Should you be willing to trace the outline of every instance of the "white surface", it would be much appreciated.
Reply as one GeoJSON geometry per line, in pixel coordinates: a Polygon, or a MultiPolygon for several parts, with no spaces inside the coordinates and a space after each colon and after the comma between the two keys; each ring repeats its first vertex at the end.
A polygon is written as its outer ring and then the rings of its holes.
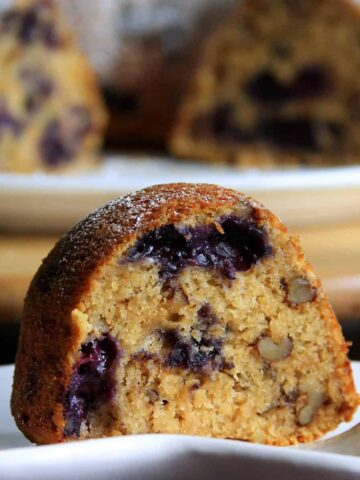
{"type": "MultiPolygon", "coordinates": [[[[36,447],[30,445],[16,428],[9,411],[9,404],[13,367],[0,367],[0,402],[1,410],[0,437],[0,480],[61,480],[65,479],[88,480],[113,479],[120,480],[190,480],[194,479],[255,480],[265,479],[318,480],[358,480],[360,476],[360,457],[315,452],[300,448],[269,447],[238,441],[222,440],[185,436],[157,435],[128,436],[68,443],[59,445],[36,447]]],[[[332,435],[345,431],[360,420],[359,411],[351,423],[341,425],[332,435]]],[[[358,390],[360,389],[360,363],[354,362],[353,367],[358,390]]]]}
{"type": "Polygon", "coordinates": [[[63,230],[69,228],[77,221],[110,199],[154,184],[180,181],[214,183],[239,190],[254,196],[277,214],[288,226],[345,222],[360,218],[360,166],[319,169],[307,168],[282,170],[241,170],[228,167],[218,167],[155,157],[147,158],[120,156],[108,158],[102,166],[90,173],[74,175],[54,175],[38,173],[27,175],[0,173],[0,228],[24,229],[63,230]]]}

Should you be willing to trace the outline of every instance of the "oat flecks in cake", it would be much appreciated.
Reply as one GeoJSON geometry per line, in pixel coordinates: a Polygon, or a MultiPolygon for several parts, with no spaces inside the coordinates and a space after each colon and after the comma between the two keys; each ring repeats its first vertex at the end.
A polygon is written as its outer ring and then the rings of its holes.
{"type": "Polygon", "coordinates": [[[51,0],[21,0],[0,16],[0,69],[1,73],[0,90],[0,149],[0,170],[26,172],[38,170],[54,170],[59,171],[89,169],[98,161],[98,154],[106,121],[106,116],[96,79],[86,59],[76,46],[73,35],[51,0]]]}
{"type": "Polygon", "coordinates": [[[360,91],[357,79],[360,73],[360,52],[357,48],[360,29],[360,9],[354,0],[328,0],[289,2],[285,0],[239,0],[235,10],[222,27],[211,34],[204,54],[201,58],[188,95],[183,101],[170,143],[174,154],[215,163],[222,162],[246,166],[307,163],[318,164],[336,164],[357,163],[360,155],[360,119],[358,114],[360,105],[360,91]]]}
{"type": "Polygon", "coordinates": [[[342,421],[350,419],[358,404],[346,351],[346,344],[319,281],[305,260],[299,246],[283,225],[266,209],[240,193],[209,185],[172,184],[155,186],[109,203],[81,222],[62,238],[44,262],[32,283],[26,298],[12,395],[12,411],[21,430],[34,441],[44,443],[126,434],[161,433],[200,435],[244,440],[275,445],[284,445],[313,440],[334,428],[342,421]],[[156,261],[129,261],[127,253],[148,235],[170,225],[183,229],[217,225],[216,231],[224,236],[228,218],[245,220],[266,231],[271,253],[229,279],[214,267],[200,268],[186,263],[175,276],[162,279],[156,261]],[[104,339],[111,339],[119,347],[104,348],[104,339]]]}

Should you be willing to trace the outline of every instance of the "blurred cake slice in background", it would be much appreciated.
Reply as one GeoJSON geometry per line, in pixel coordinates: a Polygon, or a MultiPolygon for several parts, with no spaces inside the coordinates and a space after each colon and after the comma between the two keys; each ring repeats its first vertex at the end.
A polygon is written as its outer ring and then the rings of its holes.
{"type": "Polygon", "coordinates": [[[106,123],[106,115],[95,76],[87,60],[77,47],[72,34],[57,9],[50,0],[31,1],[27,0],[17,2],[7,10],[2,12],[0,22],[0,171],[30,172],[36,170],[60,171],[87,167],[96,162],[106,123]]]}
{"type": "Polygon", "coordinates": [[[139,0],[88,0],[84,2],[76,0],[55,0],[58,5],[67,17],[74,30],[81,47],[87,54],[92,64],[100,77],[110,114],[110,121],[107,133],[107,143],[109,147],[165,147],[180,103],[188,87],[188,82],[191,77],[201,52],[201,47],[210,34],[229,13],[232,9],[235,0],[139,0]]]}
{"type": "Polygon", "coordinates": [[[171,141],[172,151],[178,155],[207,161],[243,165],[302,164],[326,165],[356,163],[360,157],[360,11],[356,3],[346,0],[246,0],[238,3],[233,14],[211,35],[187,96],[183,103],[171,141]]]}

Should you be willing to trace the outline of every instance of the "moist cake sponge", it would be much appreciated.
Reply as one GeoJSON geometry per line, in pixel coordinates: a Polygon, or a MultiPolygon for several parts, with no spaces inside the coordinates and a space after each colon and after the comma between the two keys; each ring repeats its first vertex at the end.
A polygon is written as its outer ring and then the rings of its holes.
{"type": "Polygon", "coordinates": [[[35,275],[26,297],[15,371],[12,399],[12,411],[18,426],[29,439],[39,444],[125,434],[158,433],[187,434],[244,440],[276,445],[285,445],[313,440],[351,418],[358,404],[345,342],[341,330],[318,279],[305,259],[297,241],[270,211],[241,193],[211,185],[169,184],[148,188],[109,203],[78,224],[58,242],[35,275]]]}
{"type": "Polygon", "coordinates": [[[0,24],[0,170],[22,172],[30,172],[36,170],[63,170],[87,167],[97,161],[98,151],[101,144],[106,121],[106,116],[96,79],[86,59],[76,46],[73,37],[56,8],[50,0],[21,0],[1,15],[0,24]]]}
{"type": "Polygon", "coordinates": [[[240,165],[309,164],[321,165],[358,163],[360,159],[360,89],[358,80],[360,73],[360,51],[357,47],[360,30],[360,14],[359,5],[350,0],[240,0],[234,13],[210,38],[193,79],[191,88],[180,109],[170,143],[172,151],[178,155],[217,163],[221,162],[240,165]]]}

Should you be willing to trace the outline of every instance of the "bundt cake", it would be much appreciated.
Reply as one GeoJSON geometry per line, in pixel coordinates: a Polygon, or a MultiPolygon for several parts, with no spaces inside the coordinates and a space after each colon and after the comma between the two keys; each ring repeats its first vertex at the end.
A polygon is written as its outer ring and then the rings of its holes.
{"type": "Polygon", "coordinates": [[[35,275],[26,297],[17,356],[12,397],[12,411],[18,426],[29,439],[39,444],[126,434],[157,433],[189,434],[250,441],[276,445],[285,445],[313,440],[351,418],[358,404],[345,342],[341,330],[318,279],[305,259],[297,241],[271,212],[252,199],[232,190],[204,184],[169,184],[148,188],[109,203],[79,223],[57,243],[35,275]]]}
{"type": "Polygon", "coordinates": [[[188,86],[188,82],[200,54],[202,45],[212,29],[219,25],[231,10],[234,0],[88,0],[56,0],[57,4],[72,25],[82,47],[87,54],[101,78],[110,119],[106,135],[106,140],[109,147],[129,147],[139,149],[139,146],[165,149],[176,112],[188,86]]]}
{"type": "Polygon", "coordinates": [[[3,12],[0,19],[0,170],[26,172],[39,169],[52,170],[59,170],[84,167],[94,163],[102,139],[106,116],[95,77],[82,53],[78,50],[71,34],[51,0],[20,0],[10,9],[3,12]]]}
{"type": "Polygon", "coordinates": [[[171,140],[171,148],[176,155],[209,161],[243,165],[306,164],[343,164],[360,162],[360,89],[358,80],[360,73],[360,51],[357,47],[360,33],[360,9],[354,0],[239,0],[234,13],[211,37],[200,62],[189,92],[181,107],[171,140]]]}

